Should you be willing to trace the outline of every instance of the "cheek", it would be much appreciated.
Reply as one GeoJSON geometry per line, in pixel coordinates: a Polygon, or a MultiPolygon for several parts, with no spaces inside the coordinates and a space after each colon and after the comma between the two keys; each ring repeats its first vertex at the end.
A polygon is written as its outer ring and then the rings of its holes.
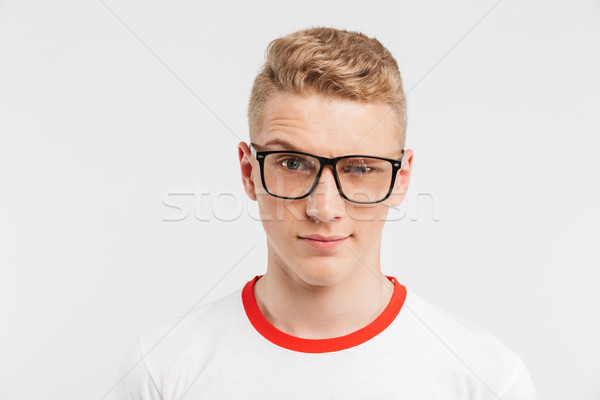
{"type": "Polygon", "coordinates": [[[266,233],[274,240],[278,240],[289,236],[298,234],[297,224],[303,219],[302,209],[303,205],[301,201],[295,201],[280,199],[274,197],[267,194],[264,196],[259,196],[258,200],[258,204],[261,221],[266,233]]]}
{"type": "Polygon", "coordinates": [[[359,205],[360,204],[349,203],[346,208],[347,217],[354,221],[354,223],[358,224],[371,223],[371,225],[377,225],[385,219],[389,209],[389,205],[382,203],[359,205]]]}
{"type": "Polygon", "coordinates": [[[369,205],[360,205],[347,207],[348,218],[352,220],[353,230],[356,236],[360,238],[368,241],[369,236],[373,238],[379,236],[385,222],[385,220],[389,210],[382,202],[377,204],[369,205]]]}
{"type": "Polygon", "coordinates": [[[272,230],[277,228],[278,222],[281,222],[281,212],[277,212],[279,208],[277,199],[276,199],[266,193],[262,193],[257,197],[257,201],[259,210],[260,220],[264,227],[266,233],[269,234],[272,230]]]}

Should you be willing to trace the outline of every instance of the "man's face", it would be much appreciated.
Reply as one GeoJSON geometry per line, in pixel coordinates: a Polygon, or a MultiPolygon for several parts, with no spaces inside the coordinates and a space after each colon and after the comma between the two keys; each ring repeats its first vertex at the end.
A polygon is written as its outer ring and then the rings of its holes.
{"type": "MultiPolygon", "coordinates": [[[[238,147],[245,189],[251,199],[257,200],[263,226],[267,235],[269,256],[269,268],[279,268],[298,283],[317,286],[332,285],[342,280],[360,268],[379,268],[380,237],[390,206],[399,206],[408,187],[412,161],[412,150],[406,150],[401,170],[397,174],[392,195],[384,202],[373,204],[356,204],[343,199],[338,192],[331,167],[325,166],[316,187],[308,197],[293,200],[277,198],[266,193],[261,182],[259,164],[245,143],[240,143],[238,147]],[[340,236],[346,238],[331,248],[318,248],[302,237],[316,234],[326,236],[340,236]]],[[[270,99],[265,107],[261,129],[254,141],[259,151],[270,150],[290,150],[281,143],[285,141],[301,151],[324,157],[335,157],[352,154],[369,155],[397,159],[401,158],[401,144],[394,127],[395,115],[387,105],[373,105],[315,95],[304,97],[287,94],[277,94],[270,99]]]]}

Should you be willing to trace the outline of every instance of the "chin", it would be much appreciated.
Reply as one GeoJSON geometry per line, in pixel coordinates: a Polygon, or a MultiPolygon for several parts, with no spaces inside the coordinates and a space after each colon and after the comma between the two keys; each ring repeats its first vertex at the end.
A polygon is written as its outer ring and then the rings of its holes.
{"type": "Polygon", "coordinates": [[[309,258],[298,262],[293,272],[300,280],[312,286],[332,286],[337,284],[348,276],[352,272],[347,261],[341,259],[331,258],[309,258]]]}

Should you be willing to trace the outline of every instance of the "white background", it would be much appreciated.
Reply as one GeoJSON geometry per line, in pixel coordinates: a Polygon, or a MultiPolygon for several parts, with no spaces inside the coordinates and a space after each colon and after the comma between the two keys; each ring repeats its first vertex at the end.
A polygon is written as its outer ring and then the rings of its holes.
{"type": "Polygon", "coordinates": [[[408,147],[414,150],[413,176],[406,203],[391,213],[383,235],[382,269],[435,304],[487,330],[524,358],[541,399],[599,399],[600,309],[599,205],[600,5],[598,1],[350,1],[254,2],[140,1],[3,1],[0,5],[0,399],[112,399],[119,362],[127,347],[144,331],[232,291],[266,269],[266,240],[253,203],[243,193],[236,147],[239,139],[248,140],[246,110],[251,85],[269,40],[299,29],[321,25],[360,31],[378,38],[397,58],[408,94],[408,147]]]}

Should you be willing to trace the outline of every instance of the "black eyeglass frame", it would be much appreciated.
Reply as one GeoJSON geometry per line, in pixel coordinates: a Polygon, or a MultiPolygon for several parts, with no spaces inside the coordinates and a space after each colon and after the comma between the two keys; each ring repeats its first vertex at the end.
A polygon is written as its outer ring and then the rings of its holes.
{"type": "Polygon", "coordinates": [[[250,143],[251,152],[259,163],[261,179],[263,187],[268,194],[278,198],[295,200],[304,198],[310,195],[318,183],[323,169],[325,165],[331,165],[337,189],[340,195],[346,200],[354,203],[363,204],[371,204],[383,202],[391,195],[396,178],[397,173],[402,167],[402,162],[406,151],[402,148],[402,155],[400,159],[394,159],[368,155],[349,155],[332,158],[324,157],[305,152],[285,150],[265,151],[257,151],[254,144],[250,143]],[[392,173],[391,182],[387,194],[381,200],[364,202],[353,200],[349,198],[343,193],[337,172],[336,166],[338,161],[349,158],[354,158],[357,157],[367,157],[390,162],[392,166],[392,173]],[[319,161],[320,166],[312,186],[306,194],[298,197],[289,197],[277,195],[269,191],[266,184],[264,174],[264,160],[268,154],[283,153],[305,155],[315,158],[319,161]]]}

